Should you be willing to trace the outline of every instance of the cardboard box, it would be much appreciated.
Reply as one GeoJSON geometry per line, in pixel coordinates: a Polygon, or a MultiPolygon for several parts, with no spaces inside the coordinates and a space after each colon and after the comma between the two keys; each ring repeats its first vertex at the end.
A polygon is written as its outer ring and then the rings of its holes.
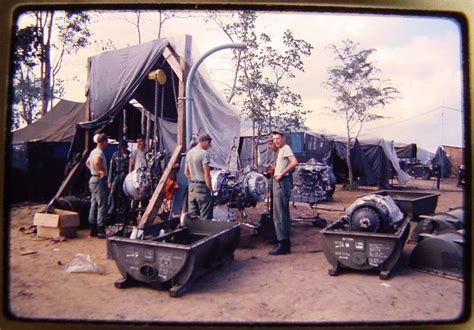
{"type": "Polygon", "coordinates": [[[37,236],[40,237],[50,238],[60,236],[69,237],[74,237],[76,234],[76,227],[78,227],[80,223],[79,217],[79,213],[66,210],[59,209],[55,209],[53,213],[35,213],[34,218],[33,224],[37,226],[37,236]]]}

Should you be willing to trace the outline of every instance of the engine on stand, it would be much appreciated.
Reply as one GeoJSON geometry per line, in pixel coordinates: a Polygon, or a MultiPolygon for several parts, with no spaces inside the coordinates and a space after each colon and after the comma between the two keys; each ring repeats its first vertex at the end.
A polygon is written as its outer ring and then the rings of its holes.
{"type": "Polygon", "coordinates": [[[264,175],[254,170],[248,168],[242,172],[232,173],[227,170],[211,170],[211,180],[214,193],[214,201],[216,205],[226,205],[228,210],[232,209],[236,209],[240,211],[245,218],[246,216],[245,208],[256,206],[257,203],[264,201],[269,189],[268,188],[268,180],[264,175]]]}
{"type": "Polygon", "coordinates": [[[294,186],[290,200],[294,202],[300,202],[313,204],[330,199],[334,193],[336,184],[336,179],[332,171],[332,167],[323,163],[319,163],[313,157],[306,163],[301,163],[297,166],[294,175],[293,173],[294,186]]]}
{"type": "MultiPolygon", "coordinates": [[[[294,208],[296,202],[307,203],[313,210],[319,202],[329,200],[335,192],[336,183],[336,179],[333,173],[331,166],[318,162],[314,158],[310,158],[307,163],[301,163],[297,166],[293,175],[294,186],[291,192],[290,202],[292,200],[294,208]]],[[[328,222],[317,214],[312,217],[300,217],[292,218],[292,221],[305,222],[311,222],[314,226],[324,228],[328,222]]]]}
{"type": "Polygon", "coordinates": [[[147,166],[139,168],[127,174],[123,184],[123,190],[126,196],[131,199],[136,201],[150,198],[160,179],[163,173],[162,161],[166,155],[166,151],[161,151],[157,152],[153,151],[146,154],[147,166]]]}
{"type": "Polygon", "coordinates": [[[352,205],[347,208],[347,230],[352,231],[367,232],[393,234],[400,226],[403,223],[404,215],[391,197],[375,194],[368,194],[370,195],[363,196],[356,200],[352,205]]]}

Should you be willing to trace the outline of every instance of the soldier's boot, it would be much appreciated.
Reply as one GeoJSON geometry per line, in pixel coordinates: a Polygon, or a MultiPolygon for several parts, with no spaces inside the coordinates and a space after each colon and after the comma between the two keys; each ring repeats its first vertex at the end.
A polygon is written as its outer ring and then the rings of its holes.
{"type": "Polygon", "coordinates": [[[105,227],[103,226],[98,226],[97,229],[97,237],[101,239],[105,239],[106,237],[105,227]]]}
{"type": "Polygon", "coordinates": [[[271,255],[282,255],[291,253],[290,243],[289,239],[285,239],[287,240],[282,240],[278,242],[277,246],[276,246],[268,253],[271,255]]]}

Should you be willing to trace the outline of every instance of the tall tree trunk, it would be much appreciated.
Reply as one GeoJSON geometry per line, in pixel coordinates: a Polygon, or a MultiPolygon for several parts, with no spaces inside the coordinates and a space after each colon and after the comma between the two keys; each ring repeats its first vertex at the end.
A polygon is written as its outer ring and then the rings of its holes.
{"type": "Polygon", "coordinates": [[[52,99],[51,72],[52,69],[50,56],[51,42],[51,37],[53,25],[54,17],[54,12],[47,12],[46,15],[45,24],[46,30],[43,29],[43,37],[44,45],[42,62],[43,72],[42,70],[41,89],[41,101],[42,99],[41,116],[43,116],[47,112],[49,103],[52,99]]]}
{"type": "Polygon", "coordinates": [[[140,26],[141,14],[142,13],[138,12],[136,14],[137,21],[136,19],[136,24],[138,36],[138,43],[141,44],[141,30],[140,26]]]}
{"type": "Polygon", "coordinates": [[[159,19],[158,28],[157,39],[160,39],[161,38],[162,26],[162,12],[163,11],[159,10],[159,19]]]}
{"type": "Polygon", "coordinates": [[[350,185],[354,184],[353,183],[353,173],[352,164],[350,156],[350,137],[349,135],[347,139],[346,150],[346,161],[348,168],[348,180],[350,185]]]}
{"type": "Polygon", "coordinates": [[[255,135],[256,137],[255,128],[255,120],[252,116],[252,144],[253,142],[252,149],[252,166],[255,162],[256,156],[256,150],[255,135]]]}

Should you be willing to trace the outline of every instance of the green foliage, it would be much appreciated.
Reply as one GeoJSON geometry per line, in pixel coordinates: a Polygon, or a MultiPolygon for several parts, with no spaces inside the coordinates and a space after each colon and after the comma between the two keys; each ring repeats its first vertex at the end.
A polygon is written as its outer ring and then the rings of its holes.
{"type": "Polygon", "coordinates": [[[353,184],[353,176],[349,148],[351,141],[357,137],[365,123],[385,117],[372,111],[375,109],[383,107],[392,101],[398,96],[399,92],[396,88],[392,86],[389,80],[382,80],[375,75],[381,71],[375,67],[374,63],[369,61],[369,56],[377,50],[373,49],[359,49],[359,45],[350,40],[344,40],[340,46],[334,45],[328,47],[335,53],[334,61],[334,65],[328,69],[328,79],[323,85],[333,93],[335,106],[330,109],[333,113],[340,116],[345,123],[347,136],[346,151],[346,160],[349,172],[349,183],[353,184]]]}
{"type": "Polygon", "coordinates": [[[16,128],[30,124],[46,111],[47,106],[55,97],[63,95],[64,89],[63,84],[65,80],[58,78],[65,56],[76,53],[80,49],[88,45],[91,34],[87,27],[90,22],[88,14],[78,11],[59,12],[49,11],[35,11],[24,14],[31,18],[32,23],[17,30],[13,55],[13,100],[12,128],[16,128]],[[58,36],[53,40],[53,35],[58,36]],[[55,62],[51,63],[54,57],[55,62]]]}
{"type": "Polygon", "coordinates": [[[281,128],[287,131],[301,129],[304,124],[305,116],[310,112],[303,108],[302,97],[284,84],[291,79],[295,78],[298,71],[303,72],[304,68],[303,58],[310,56],[313,45],[303,40],[295,38],[290,30],[285,31],[282,37],[283,47],[273,48],[271,37],[264,33],[257,34],[256,27],[257,14],[252,11],[243,11],[232,15],[233,21],[227,24],[211,13],[211,19],[215,21],[232,42],[245,42],[248,47],[246,51],[241,52],[235,51],[235,56],[237,63],[235,84],[228,90],[229,102],[235,95],[237,100],[233,102],[242,109],[242,114],[251,119],[255,126],[257,135],[268,134],[273,128],[281,128]]]}
{"type": "Polygon", "coordinates": [[[369,61],[369,56],[377,50],[373,49],[359,49],[359,45],[350,40],[344,40],[340,46],[334,45],[328,47],[333,50],[335,57],[335,64],[328,69],[328,78],[324,85],[333,92],[335,107],[330,109],[335,114],[341,115],[348,129],[348,135],[355,138],[359,133],[365,123],[386,117],[370,111],[376,108],[380,108],[394,100],[399,92],[396,88],[392,86],[389,80],[382,80],[374,75],[381,71],[375,67],[375,64],[369,61]]]}

